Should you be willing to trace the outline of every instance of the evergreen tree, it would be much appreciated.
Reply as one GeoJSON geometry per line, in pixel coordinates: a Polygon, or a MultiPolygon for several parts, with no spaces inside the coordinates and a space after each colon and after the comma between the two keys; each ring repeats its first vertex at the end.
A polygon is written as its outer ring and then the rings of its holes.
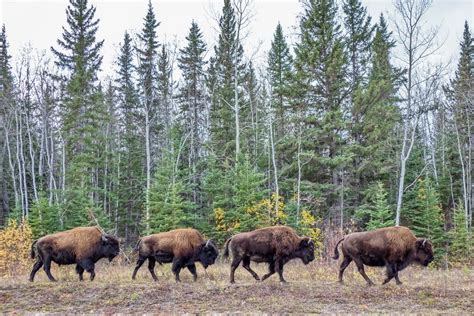
{"type": "Polygon", "coordinates": [[[133,53],[132,40],[129,34],[125,31],[123,43],[120,48],[120,55],[117,62],[118,69],[116,82],[117,90],[117,97],[119,117],[119,128],[118,138],[119,145],[117,174],[118,180],[117,186],[118,194],[118,204],[116,218],[116,225],[118,233],[122,232],[127,241],[133,235],[137,229],[134,225],[140,217],[140,212],[143,208],[144,203],[143,188],[143,184],[144,172],[143,167],[145,159],[144,155],[143,136],[143,126],[139,123],[144,120],[139,108],[138,92],[135,83],[134,76],[136,68],[133,62],[133,53]]]}
{"type": "Polygon", "coordinates": [[[387,200],[387,193],[382,182],[377,182],[375,187],[370,188],[370,192],[365,196],[369,197],[368,202],[363,206],[356,211],[356,217],[367,220],[364,227],[368,230],[372,230],[385,227],[394,226],[393,211],[391,210],[387,200]]]}
{"type": "Polygon", "coordinates": [[[454,211],[453,225],[452,229],[448,233],[450,242],[449,251],[449,261],[453,263],[469,263],[473,259],[474,247],[474,241],[472,233],[467,229],[465,214],[460,203],[454,211]]]}
{"type": "MultiPolygon", "coordinates": [[[[10,59],[11,57],[8,52],[8,43],[5,25],[3,23],[0,35],[0,120],[1,124],[0,137],[0,147],[2,151],[0,158],[0,174],[2,202],[0,206],[0,226],[4,223],[7,216],[9,215],[11,206],[9,201],[13,199],[13,207],[18,208],[18,195],[16,185],[8,180],[10,174],[7,159],[6,147],[7,143],[6,139],[8,131],[6,127],[8,110],[13,104],[13,77],[11,71],[10,59]]],[[[11,181],[14,181],[13,176],[11,181]]]]}
{"type": "Polygon", "coordinates": [[[279,22],[276,28],[268,57],[268,71],[270,79],[270,85],[272,89],[272,107],[275,114],[276,125],[275,130],[275,138],[276,142],[283,138],[285,133],[285,126],[288,122],[288,119],[285,114],[288,109],[288,100],[293,60],[287,43],[283,33],[281,24],[279,22]]]}
{"type": "Polygon", "coordinates": [[[188,36],[186,37],[187,45],[179,51],[178,66],[181,70],[184,82],[180,89],[180,109],[181,115],[184,119],[184,129],[185,133],[190,135],[186,148],[188,163],[192,185],[192,199],[195,204],[202,199],[200,192],[201,190],[202,170],[197,170],[203,155],[202,150],[206,135],[206,116],[205,71],[206,61],[204,61],[204,55],[206,51],[206,46],[201,32],[197,23],[193,21],[188,36]]]}
{"type": "MultiPolygon", "coordinates": [[[[150,210],[151,214],[150,223],[150,230],[145,233],[152,233],[168,231],[168,230],[190,226],[196,227],[199,219],[193,216],[192,211],[196,208],[194,204],[185,198],[188,191],[187,183],[183,180],[183,175],[179,167],[180,157],[181,152],[179,147],[182,145],[182,140],[175,138],[174,150],[166,152],[159,165],[156,172],[154,183],[150,192],[150,210]]],[[[181,134],[178,130],[174,129],[173,133],[181,134]]]]}
{"type": "Polygon", "coordinates": [[[444,220],[442,216],[442,211],[440,207],[439,198],[436,190],[430,178],[427,177],[423,179],[420,178],[417,183],[417,199],[413,209],[406,214],[409,218],[411,223],[410,227],[416,236],[429,239],[432,241],[434,250],[435,260],[436,263],[440,264],[446,251],[446,235],[444,231],[444,220]]]}
{"type": "Polygon", "coordinates": [[[363,192],[377,181],[382,181],[387,184],[396,179],[392,179],[397,167],[393,158],[396,154],[395,128],[400,120],[400,114],[396,105],[397,100],[396,96],[402,72],[391,64],[390,59],[391,50],[395,45],[382,14],[372,43],[372,66],[369,70],[367,85],[359,89],[355,96],[353,108],[360,114],[357,124],[352,125],[351,130],[357,134],[357,140],[351,145],[351,150],[356,158],[354,168],[354,190],[363,192]]]}
{"type": "Polygon", "coordinates": [[[222,14],[219,20],[219,36],[218,43],[214,48],[214,55],[210,60],[210,66],[208,80],[208,87],[211,97],[211,106],[210,111],[211,129],[210,127],[212,148],[218,155],[230,158],[235,155],[235,114],[233,110],[235,95],[234,91],[235,67],[239,68],[238,69],[239,78],[236,78],[239,84],[242,83],[245,66],[242,61],[243,57],[243,48],[240,42],[237,41],[236,26],[236,16],[230,0],[225,0],[222,14]]]}
{"type": "Polygon", "coordinates": [[[65,227],[72,227],[86,224],[86,210],[97,205],[97,182],[94,176],[96,169],[102,162],[100,157],[103,147],[102,139],[99,134],[104,112],[102,95],[97,84],[97,73],[101,66],[102,58],[100,51],[104,41],[96,41],[99,19],[94,18],[96,10],[94,6],[89,6],[87,0],[71,0],[66,10],[68,29],[64,28],[62,39],[57,40],[59,48],[50,48],[56,57],[56,65],[66,72],[66,94],[63,101],[64,108],[62,132],[65,140],[67,168],[66,173],[66,202],[65,227]]]}
{"type": "Polygon", "coordinates": [[[57,206],[51,205],[43,192],[40,192],[38,201],[35,202],[31,207],[28,221],[31,227],[34,237],[37,238],[53,233],[59,230],[60,225],[58,216],[59,210],[57,206]]]}
{"type": "Polygon", "coordinates": [[[155,17],[151,1],[149,1],[147,13],[144,19],[144,23],[142,31],[138,36],[141,47],[136,47],[139,58],[138,70],[141,101],[141,105],[143,108],[145,122],[144,123],[144,135],[145,141],[146,163],[145,167],[146,173],[145,208],[144,219],[146,230],[150,231],[149,221],[150,221],[149,198],[149,194],[151,187],[152,161],[151,144],[157,143],[152,141],[153,135],[153,131],[157,131],[155,125],[158,107],[157,85],[157,52],[159,45],[156,36],[156,29],[159,25],[155,17]]]}
{"type": "Polygon", "coordinates": [[[304,181],[312,182],[312,190],[322,206],[313,205],[321,209],[332,218],[337,218],[342,221],[341,215],[343,198],[342,184],[344,180],[344,170],[351,158],[346,154],[345,147],[344,130],[347,124],[343,107],[347,94],[347,82],[345,77],[347,61],[340,32],[340,25],[336,22],[337,10],[335,1],[329,0],[314,1],[316,0],[305,1],[304,13],[300,22],[300,41],[296,47],[295,68],[296,72],[292,89],[295,96],[294,106],[296,112],[301,111],[304,137],[301,146],[302,153],[310,157],[303,168],[304,181]]]}

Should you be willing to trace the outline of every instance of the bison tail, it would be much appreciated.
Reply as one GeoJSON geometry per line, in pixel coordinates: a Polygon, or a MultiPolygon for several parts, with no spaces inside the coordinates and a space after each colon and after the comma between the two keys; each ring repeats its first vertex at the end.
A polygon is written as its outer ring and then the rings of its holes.
{"type": "Polygon", "coordinates": [[[140,246],[142,239],[140,238],[135,246],[133,250],[135,251],[139,251],[140,246]]]}
{"type": "Polygon", "coordinates": [[[229,245],[232,238],[230,238],[226,240],[225,245],[225,250],[223,256],[225,258],[227,258],[229,255],[229,245]]]}
{"type": "Polygon", "coordinates": [[[30,253],[31,259],[35,259],[36,255],[35,246],[37,242],[37,240],[33,241],[33,242],[31,246],[31,251],[30,253]]]}
{"type": "Polygon", "coordinates": [[[334,249],[334,256],[332,258],[336,260],[339,259],[338,245],[345,239],[345,237],[341,239],[337,242],[337,243],[334,249]]]}

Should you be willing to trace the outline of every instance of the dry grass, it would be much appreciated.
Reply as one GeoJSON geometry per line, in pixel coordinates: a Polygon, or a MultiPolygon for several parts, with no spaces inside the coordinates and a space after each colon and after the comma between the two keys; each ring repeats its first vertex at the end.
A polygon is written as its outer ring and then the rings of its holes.
{"type": "MultiPolygon", "coordinates": [[[[302,313],[365,313],[470,314],[474,305],[474,271],[468,268],[442,271],[410,267],[401,273],[402,287],[391,283],[367,288],[362,278],[351,265],[345,272],[345,286],[337,283],[337,266],[314,262],[306,266],[297,261],[286,266],[285,276],[289,284],[280,285],[276,274],[264,282],[257,282],[241,267],[237,270],[235,286],[228,283],[229,263],[219,263],[208,268],[206,276],[202,267],[198,266],[199,280],[194,284],[188,271],[182,271],[180,284],[175,283],[169,265],[157,266],[158,282],[153,282],[145,264],[139,272],[136,281],[130,280],[134,265],[110,265],[103,261],[96,268],[97,275],[94,282],[87,281],[79,282],[73,266],[53,267],[53,273],[60,281],[54,284],[49,282],[41,269],[34,283],[28,283],[28,274],[0,279],[0,313],[19,313],[34,312],[62,314],[67,313],[121,314],[166,313],[302,313]]],[[[367,269],[368,274],[378,285],[383,280],[384,272],[380,269],[367,269]]],[[[266,265],[253,265],[259,275],[266,273],[266,265]]]]}

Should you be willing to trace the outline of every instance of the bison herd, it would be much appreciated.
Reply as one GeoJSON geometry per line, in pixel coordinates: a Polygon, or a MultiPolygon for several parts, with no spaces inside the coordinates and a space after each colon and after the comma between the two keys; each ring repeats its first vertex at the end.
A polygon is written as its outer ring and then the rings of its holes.
{"type": "MultiPolygon", "coordinates": [[[[433,259],[432,243],[428,239],[416,238],[408,228],[399,226],[378,229],[373,231],[352,233],[338,241],[334,250],[334,260],[339,258],[338,247],[341,243],[341,249],[344,257],[339,270],[339,282],[343,283],[343,272],[353,260],[358,270],[369,286],[373,284],[364,271],[364,265],[386,267],[387,276],[383,283],[384,284],[395,278],[397,284],[401,284],[397,273],[413,263],[427,266],[433,259]]],[[[234,274],[240,263],[258,281],[262,281],[277,272],[280,282],[286,282],[283,276],[283,266],[291,260],[298,258],[307,264],[314,260],[315,244],[309,237],[299,237],[292,228],[284,226],[274,226],[234,235],[225,242],[224,257],[232,256],[229,282],[234,283],[234,274]],[[251,261],[259,263],[268,263],[269,272],[260,278],[250,266],[251,261]]],[[[50,281],[57,281],[50,272],[51,262],[61,265],[76,264],[76,270],[82,282],[84,270],[89,272],[91,282],[95,276],[95,263],[102,258],[106,258],[110,261],[120,253],[119,239],[106,233],[98,227],[79,227],[70,230],[45,236],[33,242],[31,249],[31,257],[37,259],[30,274],[30,281],[34,280],[36,273],[42,266],[50,281]]],[[[195,263],[200,262],[205,269],[216,262],[219,252],[217,245],[211,240],[206,240],[200,232],[194,229],[187,228],[174,230],[142,237],[136,245],[135,249],[138,253],[138,259],[132,275],[133,281],[142,264],[148,259],[148,268],[153,279],[158,281],[154,269],[156,264],[171,263],[176,282],[180,281],[179,275],[182,268],[187,268],[196,282],[197,276],[195,263]]]]}

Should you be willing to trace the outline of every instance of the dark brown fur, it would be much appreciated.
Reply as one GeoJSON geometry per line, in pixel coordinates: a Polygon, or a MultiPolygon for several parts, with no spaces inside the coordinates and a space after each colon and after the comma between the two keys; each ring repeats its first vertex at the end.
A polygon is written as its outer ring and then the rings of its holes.
{"type": "Polygon", "coordinates": [[[173,263],[172,269],[176,277],[176,281],[179,281],[179,273],[181,268],[187,267],[196,281],[197,276],[194,262],[200,261],[206,269],[208,265],[214,263],[218,253],[217,246],[211,241],[207,242],[204,238],[201,233],[194,229],[188,228],[184,229],[178,229],[170,231],[151,235],[143,237],[138,243],[136,248],[138,250],[139,258],[131,279],[135,279],[138,270],[147,258],[149,262],[149,270],[154,280],[158,280],[154,271],[155,262],[161,263],[173,263]]]}
{"type": "Polygon", "coordinates": [[[256,280],[260,280],[259,276],[250,268],[250,261],[259,262],[265,262],[269,263],[269,273],[262,277],[262,281],[278,271],[281,282],[286,282],[283,277],[283,266],[290,260],[294,258],[301,258],[306,265],[314,259],[314,243],[307,237],[299,237],[292,228],[284,226],[273,226],[235,235],[226,241],[224,257],[229,256],[229,249],[233,256],[231,267],[230,283],[235,283],[234,274],[241,261],[243,261],[243,267],[252,274],[256,280]]]}
{"type": "Polygon", "coordinates": [[[118,239],[110,235],[104,234],[96,227],[79,227],[73,229],[45,236],[37,240],[32,244],[31,255],[33,259],[37,256],[37,261],[33,267],[30,277],[30,281],[33,281],[36,273],[43,265],[46,273],[51,281],[55,281],[50,271],[50,263],[54,262],[60,265],[76,264],[76,270],[81,281],[83,280],[83,274],[84,270],[88,271],[91,275],[91,280],[95,278],[94,266],[97,261],[105,257],[111,260],[119,253],[119,243],[118,239]]]}
{"type": "Polygon", "coordinates": [[[339,276],[339,282],[342,282],[343,273],[352,260],[354,261],[360,273],[370,286],[374,284],[365,273],[363,266],[385,266],[387,270],[387,277],[382,284],[384,284],[395,278],[397,284],[401,284],[397,273],[413,263],[417,263],[426,266],[433,260],[433,253],[431,241],[421,238],[416,238],[412,232],[406,227],[397,226],[393,227],[382,228],[372,231],[352,233],[341,239],[336,245],[333,259],[339,259],[338,245],[342,242],[342,250],[344,257],[340,267],[339,276]]]}

